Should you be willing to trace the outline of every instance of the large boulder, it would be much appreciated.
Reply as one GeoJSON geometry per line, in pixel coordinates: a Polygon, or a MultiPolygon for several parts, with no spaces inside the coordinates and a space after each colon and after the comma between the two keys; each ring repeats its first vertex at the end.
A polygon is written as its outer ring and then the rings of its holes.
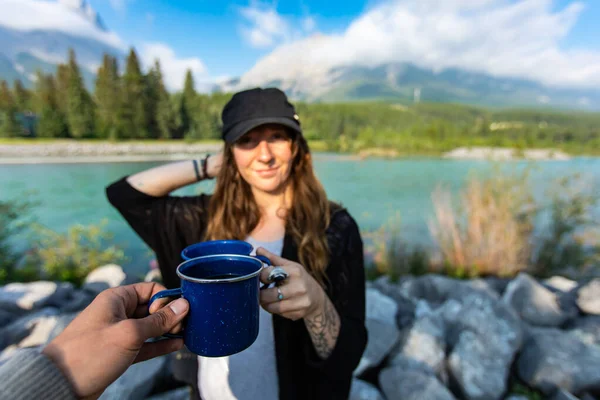
{"type": "Polygon", "coordinates": [[[581,311],[587,314],[600,315],[600,278],[596,278],[585,284],[580,287],[577,292],[577,305],[581,311]]]}
{"type": "Polygon", "coordinates": [[[366,382],[359,379],[353,379],[350,394],[348,400],[384,400],[384,398],[376,387],[366,382]]]}
{"type": "Polygon", "coordinates": [[[542,282],[544,286],[551,290],[555,292],[569,293],[578,286],[577,282],[562,276],[553,276],[547,279],[542,282]]]}
{"type": "Polygon", "coordinates": [[[472,284],[467,281],[463,281],[440,275],[430,274],[432,275],[426,275],[400,283],[399,288],[400,293],[409,298],[425,300],[435,308],[440,306],[450,299],[459,300],[466,297],[471,294],[477,294],[495,299],[499,297],[496,291],[492,289],[486,284],[472,284]]]}
{"type": "Polygon", "coordinates": [[[154,382],[158,381],[164,372],[167,365],[167,357],[159,357],[135,364],[128,368],[126,372],[110,385],[100,397],[103,400],[121,399],[136,400],[143,400],[152,392],[154,382]]]}
{"type": "Polygon", "coordinates": [[[449,301],[437,311],[443,316],[446,326],[446,339],[452,351],[449,357],[448,369],[466,399],[497,399],[506,389],[506,382],[514,356],[520,348],[523,338],[521,323],[514,311],[500,301],[481,293],[471,293],[459,301],[453,300],[449,301]]]}
{"type": "Polygon", "coordinates": [[[69,299],[74,289],[72,284],[68,283],[59,283],[47,281],[39,281],[28,283],[11,283],[0,288],[0,309],[12,313],[21,314],[47,307],[60,307],[69,299]]]}
{"type": "Polygon", "coordinates": [[[557,329],[541,329],[530,330],[528,338],[524,344],[516,364],[519,377],[530,386],[540,390],[548,396],[560,388],[572,393],[578,393],[593,389],[600,388],[600,348],[585,344],[574,335],[557,329]]]}
{"type": "Polygon", "coordinates": [[[8,325],[0,329],[0,351],[11,345],[16,345],[31,334],[37,324],[44,323],[48,319],[54,319],[59,313],[58,309],[49,307],[29,314],[14,321],[8,325]]]}
{"type": "Polygon", "coordinates": [[[566,296],[561,297],[559,293],[555,293],[545,287],[526,273],[520,273],[508,286],[502,299],[507,304],[513,308],[525,322],[535,326],[559,327],[578,314],[578,310],[574,303],[568,301],[566,296]]]}
{"type": "Polygon", "coordinates": [[[600,345],[600,316],[594,315],[587,315],[576,319],[573,321],[566,327],[567,331],[575,335],[586,344],[593,345],[600,345]]]}
{"type": "Polygon", "coordinates": [[[386,400],[454,400],[455,398],[452,394],[435,376],[416,370],[406,370],[402,367],[393,367],[382,370],[379,376],[379,382],[386,400]]]}
{"type": "Polygon", "coordinates": [[[393,365],[400,365],[403,361],[394,360],[399,357],[404,358],[408,358],[428,366],[442,381],[446,380],[445,360],[446,354],[445,323],[442,317],[439,313],[432,313],[415,321],[411,327],[407,329],[403,336],[402,345],[400,351],[389,361],[393,365]]]}
{"type": "Polygon", "coordinates": [[[503,357],[498,357],[488,348],[489,342],[471,331],[466,330],[460,333],[459,339],[451,353],[448,360],[448,366],[453,378],[457,383],[465,399],[472,400],[490,400],[501,399],[506,387],[506,382],[510,366],[503,357]]]}
{"type": "Polygon", "coordinates": [[[83,289],[92,293],[97,294],[109,288],[112,288],[120,286],[124,284],[128,281],[128,277],[120,266],[115,264],[109,264],[95,269],[85,278],[83,289]]]}
{"type": "Polygon", "coordinates": [[[399,337],[399,330],[396,324],[396,315],[398,308],[396,303],[390,298],[384,295],[374,288],[368,288],[366,292],[366,319],[365,324],[368,331],[368,340],[367,345],[360,362],[354,372],[355,376],[358,376],[368,369],[378,366],[388,354],[398,341],[399,337]]]}

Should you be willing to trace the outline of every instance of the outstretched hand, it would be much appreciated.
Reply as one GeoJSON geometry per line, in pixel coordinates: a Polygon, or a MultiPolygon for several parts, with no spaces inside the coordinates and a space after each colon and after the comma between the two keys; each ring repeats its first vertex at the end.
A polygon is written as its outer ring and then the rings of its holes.
{"type": "Polygon", "coordinates": [[[43,352],[47,356],[58,366],[70,382],[78,398],[96,398],[132,364],[166,354],[180,349],[183,345],[183,339],[162,340],[152,343],[145,343],[148,339],[158,337],[172,330],[187,314],[190,304],[184,299],[178,299],[149,316],[147,303],[153,295],[166,288],[156,283],[140,283],[106,290],[98,295],[96,299],[69,324],[63,332],[47,345],[43,352]]]}
{"type": "Polygon", "coordinates": [[[271,283],[268,278],[270,272],[276,267],[280,267],[290,276],[277,287],[261,290],[260,295],[261,306],[268,312],[281,315],[286,318],[294,320],[308,317],[319,311],[322,307],[326,295],[324,291],[317,281],[310,275],[303,266],[297,263],[283,258],[271,253],[263,248],[258,248],[256,254],[266,256],[270,261],[272,266],[265,268],[261,271],[260,279],[263,283],[267,284],[271,283]]]}

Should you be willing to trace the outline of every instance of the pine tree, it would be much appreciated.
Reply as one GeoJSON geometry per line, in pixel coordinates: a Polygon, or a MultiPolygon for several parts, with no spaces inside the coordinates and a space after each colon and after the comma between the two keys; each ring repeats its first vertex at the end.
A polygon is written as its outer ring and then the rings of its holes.
{"type": "Polygon", "coordinates": [[[32,95],[30,91],[24,87],[21,81],[17,79],[14,82],[14,93],[15,101],[17,108],[20,112],[27,112],[32,110],[31,99],[32,95]]]}
{"type": "Polygon", "coordinates": [[[3,79],[0,83],[0,136],[5,137],[14,137],[19,136],[22,131],[21,126],[17,120],[17,107],[7,82],[3,79]]]}
{"type": "Polygon", "coordinates": [[[120,78],[118,74],[117,59],[105,53],[103,60],[103,64],[99,69],[97,75],[95,92],[96,104],[96,122],[98,137],[107,138],[114,140],[123,137],[120,130],[121,126],[119,119],[120,106],[118,100],[121,96],[120,78]]]}
{"type": "Polygon", "coordinates": [[[163,139],[168,139],[172,137],[175,126],[175,117],[170,97],[164,85],[162,73],[159,61],[157,59],[154,66],[149,74],[149,86],[153,105],[152,109],[154,110],[156,129],[156,137],[163,139]]]}
{"type": "Polygon", "coordinates": [[[66,115],[67,114],[68,102],[69,74],[69,69],[68,65],[64,64],[59,64],[57,67],[55,84],[56,90],[56,96],[57,104],[62,113],[66,115]]]}
{"type": "MultiPolygon", "coordinates": [[[[197,93],[195,89],[195,82],[191,70],[188,69],[185,77],[183,94],[181,104],[184,110],[180,110],[180,113],[185,112],[185,118],[182,118],[182,123],[180,127],[185,137],[194,138],[198,138],[199,135],[198,128],[195,117],[196,116],[195,112],[197,100],[197,93]]],[[[181,116],[184,117],[183,113],[181,116]]]]}
{"type": "Polygon", "coordinates": [[[148,101],[147,96],[146,81],[141,71],[137,55],[132,47],[127,60],[126,70],[123,79],[123,97],[122,112],[125,134],[134,138],[149,138],[150,114],[147,105],[148,101]]]}
{"type": "Polygon", "coordinates": [[[37,76],[33,102],[35,111],[39,117],[37,129],[37,135],[41,137],[46,137],[59,138],[68,137],[68,132],[66,118],[60,109],[58,103],[56,86],[54,76],[48,75],[38,72],[37,76]]]}
{"type": "Polygon", "coordinates": [[[67,100],[67,119],[71,136],[75,138],[94,137],[94,105],[90,96],[85,87],[76,59],[74,51],[71,49],[69,52],[68,75],[67,100]]]}

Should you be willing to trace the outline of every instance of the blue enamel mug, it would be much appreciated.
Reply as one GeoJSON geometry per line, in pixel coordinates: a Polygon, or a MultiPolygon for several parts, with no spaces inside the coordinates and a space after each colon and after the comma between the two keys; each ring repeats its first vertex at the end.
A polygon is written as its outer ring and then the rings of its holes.
{"type": "Polygon", "coordinates": [[[256,340],[259,329],[259,307],[260,273],[264,263],[258,257],[236,254],[215,254],[190,259],[180,264],[176,271],[182,282],[180,288],[162,291],[154,295],[149,302],[149,307],[157,299],[168,297],[184,297],[189,303],[190,308],[185,320],[182,335],[167,335],[171,337],[182,337],[187,348],[197,355],[208,357],[221,357],[231,355],[245,350],[256,340]]]}
{"type": "Polygon", "coordinates": [[[182,260],[187,260],[208,255],[221,254],[231,254],[250,255],[253,249],[253,246],[247,242],[239,240],[215,240],[211,241],[207,241],[193,244],[183,249],[181,253],[182,260]]]}

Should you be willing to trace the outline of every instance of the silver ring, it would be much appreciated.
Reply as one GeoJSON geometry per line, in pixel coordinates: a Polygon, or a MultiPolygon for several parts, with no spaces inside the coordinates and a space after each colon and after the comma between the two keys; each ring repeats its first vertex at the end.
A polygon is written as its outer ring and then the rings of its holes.
{"type": "Polygon", "coordinates": [[[277,287],[278,299],[278,301],[282,301],[284,297],[280,289],[280,287],[277,287]]]}
{"type": "Polygon", "coordinates": [[[275,282],[277,283],[286,279],[290,276],[289,275],[282,267],[274,267],[271,271],[268,276],[268,280],[271,282],[275,282]]]}

